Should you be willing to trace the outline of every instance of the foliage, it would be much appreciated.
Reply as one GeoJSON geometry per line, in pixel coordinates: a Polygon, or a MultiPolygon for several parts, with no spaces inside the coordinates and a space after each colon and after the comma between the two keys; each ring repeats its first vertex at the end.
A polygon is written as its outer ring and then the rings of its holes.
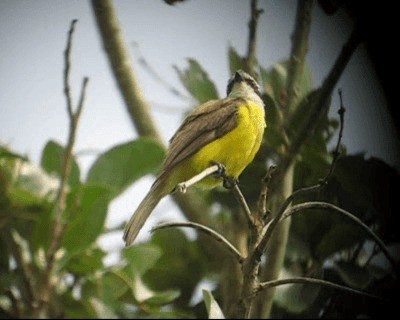
{"type": "MultiPolygon", "coordinates": [[[[67,220],[54,272],[55,285],[50,304],[50,316],[65,318],[132,318],[143,317],[166,318],[224,318],[223,282],[227,275],[221,274],[197,240],[189,239],[182,231],[169,229],[155,233],[150,240],[121,250],[118,262],[110,266],[104,263],[108,253],[99,247],[97,240],[108,233],[105,223],[110,202],[143,176],[158,172],[164,156],[163,148],[151,138],[140,138],[113,147],[99,156],[90,168],[86,180],[82,179],[78,162],[74,159],[69,177],[65,213],[67,220]],[[216,291],[202,290],[203,297],[198,294],[204,279],[215,284],[216,291]]],[[[51,244],[52,214],[57,193],[65,149],[61,144],[51,140],[45,145],[39,166],[30,162],[28,158],[0,145],[0,317],[30,317],[33,311],[32,296],[41,286],[41,280],[46,272],[46,254],[51,244]]],[[[366,233],[358,226],[337,215],[320,210],[311,210],[293,217],[282,274],[288,277],[311,276],[390,297],[396,288],[388,266],[366,233]]],[[[320,200],[335,204],[353,213],[369,226],[392,248],[398,247],[399,238],[394,218],[398,210],[395,191],[399,181],[399,172],[375,157],[367,159],[363,154],[350,155],[343,149],[327,186],[314,195],[297,199],[297,203],[312,200],[320,200]]],[[[304,122],[310,105],[318,91],[313,85],[310,70],[305,67],[299,91],[300,102],[296,111],[284,120],[283,111],[286,101],[286,84],[288,61],[281,61],[268,68],[257,66],[266,108],[267,127],[262,147],[255,160],[240,177],[240,186],[251,207],[255,207],[263,178],[270,163],[279,163],[287,144],[284,133],[293,138],[304,122]]],[[[381,312],[381,306],[364,298],[349,298],[348,293],[341,293],[319,286],[293,284],[277,288],[272,317],[317,317],[372,316],[381,312]]],[[[293,184],[295,189],[315,184],[328,173],[333,157],[330,149],[338,127],[338,121],[332,118],[326,108],[313,132],[296,157],[293,184]]],[[[175,68],[183,85],[198,104],[218,97],[215,85],[201,65],[194,59],[188,59],[189,65],[186,69],[175,68]]],[[[210,192],[199,192],[215,210],[215,220],[227,234],[241,213],[231,193],[218,188],[210,192]]],[[[231,46],[227,52],[230,72],[244,67],[244,59],[231,46]]],[[[221,256],[220,269],[233,261],[221,256]]]]}

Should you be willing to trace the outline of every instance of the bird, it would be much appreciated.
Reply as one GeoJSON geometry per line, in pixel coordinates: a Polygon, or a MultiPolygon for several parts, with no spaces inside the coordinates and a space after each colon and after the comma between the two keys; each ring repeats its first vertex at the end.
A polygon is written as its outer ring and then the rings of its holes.
{"type": "MultiPolygon", "coordinates": [[[[260,86],[254,78],[243,70],[239,69],[235,71],[228,81],[226,93],[227,97],[208,101],[195,108],[184,120],[170,140],[166,156],[159,173],[147,194],[141,202],[125,227],[123,239],[127,247],[132,244],[149,216],[162,198],[174,191],[177,185],[197,175],[214,164],[219,164],[224,170],[224,174],[236,180],[243,171],[253,160],[260,147],[266,126],[265,115],[265,107],[260,92],[260,86]]],[[[223,183],[223,178],[210,175],[195,184],[203,189],[211,189],[223,183]]]]}

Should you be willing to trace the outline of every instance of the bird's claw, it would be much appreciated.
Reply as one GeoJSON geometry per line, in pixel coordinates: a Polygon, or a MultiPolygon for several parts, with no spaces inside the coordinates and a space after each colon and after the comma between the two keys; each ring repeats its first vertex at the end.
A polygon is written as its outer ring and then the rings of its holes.
{"type": "Polygon", "coordinates": [[[232,176],[228,176],[226,173],[226,167],[222,163],[215,161],[211,161],[211,164],[216,165],[218,166],[218,170],[213,174],[213,177],[217,179],[222,178],[223,180],[223,187],[227,189],[231,189],[234,185],[238,184],[239,180],[236,178],[232,176]]]}

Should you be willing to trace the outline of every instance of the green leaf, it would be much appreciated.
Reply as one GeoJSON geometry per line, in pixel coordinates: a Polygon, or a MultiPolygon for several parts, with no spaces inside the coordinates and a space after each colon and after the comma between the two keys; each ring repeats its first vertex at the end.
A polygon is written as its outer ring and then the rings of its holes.
{"type": "Polygon", "coordinates": [[[240,69],[244,69],[243,57],[240,56],[235,49],[231,46],[230,45],[228,51],[229,67],[230,73],[233,74],[238,70],[240,69]]]}
{"type": "Polygon", "coordinates": [[[9,150],[5,147],[4,146],[0,146],[0,159],[12,159],[10,160],[18,159],[24,161],[28,161],[28,157],[26,156],[15,153],[9,150]]]}
{"type": "Polygon", "coordinates": [[[163,291],[171,289],[179,289],[181,293],[178,303],[185,304],[189,302],[195,288],[199,282],[204,276],[207,269],[206,260],[197,242],[188,240],[182,230],[176,229],[167,229],[154,232],[150,243],[161,249],[162,255],[157,261],[152,268],[148,270],[143,276],[143,281],[149,285],[153,289],[159,291],[163,291]]]}
{"type": "Polygon", "coordinates": [[[400,182],[399,170],[388,165],[381,160],[373,157],[368,159],[362,154],[339,157],[334,173],[334,179],[339,184],[336,193],[342,203],[343,207],[355,214],[359,213],[359,217],[364,221],[369,221],[369,223],[376,223],[379,227],[378,233],[382,238],[390,243],[392,241],[399,241],[400,238],[397,226],[397,222],[399,207],[397,187],[400,182]]]}
{"type": "Polygon", "coordinates": [[[43,204],[44,204],[44,202],[42,198],[28,190],[20,188],[10,188],[8,195],[10,200],[13,205],[22,206],[39,206],[43,204]]]}
{"type": "Polygon", "coordinates": [[[188,91],[199,103],[203,103],[209,100],[218,98],[218,94],[215,86],[213,82],[209,79],[208,75],[196,60],[192,59],[188,59],[189,65],[187,69],[182,71],[175,66],[175,68],[182,83],[188,91]]]}
{"type": "Polygon", "coordinates": [[[114,197],[121,193],[131,184],[140,178],[148,174],[157,172],[163,160],[165,152],[160,144],[152,138],[141,138],[136,140],[121,144],[114,147],[99,156],[90,169],[88,174],[87,183],[92,184],[103,185],[113,190],[114,197]]]}
{"type": "Polygon", "coordinates": [[[59,187],[59,180],[53,176],[49,174],[42,168],[32,163],[28,162],[23,162],[19,169],[19,173],[15,182],[9,190],[12,194],[15,190],[15,197],[23,190],[27,191],[33,195],[44,200],[48,200],[52,201],[55,197],[56,194],[59,187]]]}
{"type": "Polygon", "coordinates": [[[149,243],[140,244],[127,247],[122,250],[122,254],[127,261],[128,262],[128,266],[132,269],[134,274],[138,276],[142,276],[145,272],[152,268],[159,259],[161,257],[162,253],[161,249],[157,246],[153,244],[149,243]]]}
{"type": "Polygon", "coordinates": [[[203,294],[203,298],[207,309],[209,319],[225,319],[224,315],[221,309],[210,291],[204,289],[202,290],[203,294]]]}
{"type": "Polygon", "coordinates": [[[87,300],[83,299],[76,300],[68,291],[60,297],[62,306],[65,313],[65,317],[71,319],[86,319],[98,317],[95,311],[90,305],[87,300]]]}
{"type": "Polygon", "coordinates": [[[74,190],[74,197],[80,197],[79,204],[75,211],[75,206],[71,204],[69,215],[69,223],[63,239],[62,245],[70,254],[75,253],[90,246],[97,238],[102,233],[110,199],[110,191],[104,187],[86,185],[80,190],[74,190]]]}
{"type": "Polygon", "coordinates": [[[346,249],[349,249],[357,244],[366,238],[366,234],[364,230],[360,227],[354,223],[349,223],[345,217],[337,217],[342,218],[340,222],[340,220],[329,229],[329,231],[324,234],[316,248],[316,254],[319,258],[321,262],[322,261],[336,253],[346,249]]]}
{"type": "MultiPolygon", "coordinates": [[[[44,170],[50,174],[53,174],[61,178],[63,161],[65,150],[61,145],[54,141],[50,140],[46,145],[42,152],[41,165],[44,170]]],[[[69,186],[75,186],[80,184],[80,169],[74,157],[72,160],[71,169],[68,181],[69,186]]]]}
{"type": "Polygon", "coordinates": [[[49,248],[52,228],[52,209],[47,210],[42,212],[39,216],[36,222],[33,226],[31,240],[32,245],[37,251],[40,247],[47,250],[49,248]]]}
{"type": "Polygon", "coordinates": [[[159,292],[154,292],[154,294],[149,298],[144,301],[146,303],[152,305],[164,305],[172,302],[177,299],[180,295],[180,291],[171,289],[159,292]]]}
{"type": "MultiPolygon", "coordinates": [[[[271,68],[267,70],[261,67],[260,68],[260,73],[265,92],[267,93],[276,101],[283,107],[286,103],[286,90],[287,82],[288,66],[289,64],[287,59],[276,64],[271,68]]],[[[311,72],[308,66],[305,64],[302,77],[300,82],[302,87],[298,88],[297,95],[298,93],[297,101],[301,101],[312,89],[312,81],[311,72]]]]}
{"type": "Polygon", "coordinates": [[[125,276],[121,271],[116,268],[112,268],[109,270],[98,273],[96,273],[94,277],[86,278],[86,280],[82,286],[82,295],[87,301],[92,297],[96,297],[108,304],[111,304],[121,297],[129,290],[132,285],[132,281],[125,276]]]}
{"type": "Polygon", "coordinates": [[[67,271],[75,275],[86,276],[84,275],[92,274],[99,270],[103,269],[103,263],[102,259],[106,254],[102,249],[98,248],[95,248],[83,251],[76,255],[75,255],[69,259],[65,267],[67,271]]]}

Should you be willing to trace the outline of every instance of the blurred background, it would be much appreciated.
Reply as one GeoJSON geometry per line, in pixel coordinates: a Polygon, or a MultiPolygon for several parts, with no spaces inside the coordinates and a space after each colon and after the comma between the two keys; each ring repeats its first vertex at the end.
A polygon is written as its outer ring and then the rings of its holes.
{"type": "MultiPolygon", "coordinates": [[[[90,77],[74,150],[84,181],[90,167],[99,155],[116,145],[135,139],[138,135],[130,120],[105,54],[91,6],[90,1],[24,1],[0,0],[0,145],[25,156],[39,166],[45,144],[52,139],[62,145],[66,144],[69,124],[63,88],[64,52],[68,30],[73,19],[78,19],[72,47],[71,87],[74,103],[78,100],[83,76],[90,77]]],[[[224,97],[229,76],[228,49],[233,46],[240,55],[246,55],[250,9],[249,1],[188,0],[171,5],[159,0],[115,0],[115,5],[125,41],[130,51],[134,69],[145,97],[151,105],[151,112],[159,128],[164,141],[168,141],[180,124],[185,114],[198,104],[182,84],[176,70],[188,68],[188,59],[193,58],[202,66],[216,86],[219,97],[224,97]]],[[[336,87],[342,89],[346,109],[343,142],[348,154],[364,154],[365,158],[378,157],[394,168],[400,169],[400,157],[397,122],[394,116],[395,92],[394,83],[387,77],[395,70],[394,53],[390,42],[383,41],[379,33],[392,32],[385,27],[394,20],[379,22],[374,18],[385,19],[391,8],[366,7],[366,16],[357,10],[349,12],[342,7],[333,13],[316,1],[313,11],[307,60],[314,85],[319,85],[325,78],[351,32],[353,15],[361,15],[364,36],[368,41],[357,48],[336,87]]],[[[259,20],[257,47],[257,57],[260,65],[270,68],[289,56],[296,12],[296,2],[289,0],[259,1],[259,7],[264,11],[259,20]]],[[[102,235],[97,242],[107,253],[106,265],[116,264],[120,257],[120,250],[123,246],[121,226],[129,218],[152,184],[154,177],[148,174],[110,202],[105,228],[117,230],[102,235]]],[[[139,241],[149,240],[149,229],[160,221],[185,219],[173,201],[168,197],[159,204],[139,235],[139,241]]],[[[338,118],[339,98],[336,89],[329,112],[332,118],[338,118]]],[[[323,1],[334,5],[343,1],[323,1]]],[[[195,233],[185,231],[192,240],[195,233]]],[[[353,7],[361,10],[362,4],[353,7]]],[[[268,105],[265,113],[268,121],[268,105]]]]}
{"type": "MultiPolygon", "coordinates": [[[[84,176],[97,155],[116,144],[135,138],[137,134],[129,119],[103,49],[89,1],[23,1],[1,0],[0,5],[0,41],[2,49],[0,60],[0,142],[25,155],[38,164],[42,150],[49,138],[65,145],[67,137],[68,121],[62,81],[63,61],[67,30],[72,19],[79,19],[73,43],[71,81],[73,99],[78,100],[82,76],[90,77],[86,101],[76,140],[75,151],[84,176]]],[[[187,67],[187,58],[194,58],[202,65],[216,85],[220,96],[224,97],[227,81],[230,76],[226,57],[230,45],[243,55],[246,50],[250,7],[246,1],[186,1],[171,7],[161,0],[115,1],[123,34],[131,52],[134,67],[145,95],[152,107],[152,111],[165,142],[172,136],[186,112],[195,106],[182,85],[173,67],[187,67]],[[180,91],[187,99],[174,95],[164,84],[159,82],[141,62],[142,57],[164,82],[180,91]]],[[[337,86],[343,89],[346,108],[344,143],[350,153],[362,152],[368,156],[376,156],[395,166],[399,165],[399,145],[396,128],[380,80],[364,45],[361,45],[351,59],[337,86]]],[[[349,34],[351,23],[346,12],[340,10],[330,17],[317,5],[313,13],[307,62],[311,70],[314,84],[323,80],[349,34]]],[[[257,50],[259,63],[269,68],[289,55],[296,7],[295,2],[290,1],[259,1],[264,12],[260,17],[257,50]]],[[[107,226],[115,226],[128,219],[151,184],[153,178],[147,176],[111,203],[107,221],[107,226]]],[[[171,201],[165,199],[151,218],[162,220],[176,210],[171,201]]],[[[332,101],[331,113],[335,117],[339,102],[336,93],[332,101]]],[[[122,246],[119,233],[115,237],[116,245],[122,246]]],[[[145,237],[147,233],[145,228],[139,236],[145,237]]],[[[146,224],[147,230],[155,221],[146,224]]]]}

